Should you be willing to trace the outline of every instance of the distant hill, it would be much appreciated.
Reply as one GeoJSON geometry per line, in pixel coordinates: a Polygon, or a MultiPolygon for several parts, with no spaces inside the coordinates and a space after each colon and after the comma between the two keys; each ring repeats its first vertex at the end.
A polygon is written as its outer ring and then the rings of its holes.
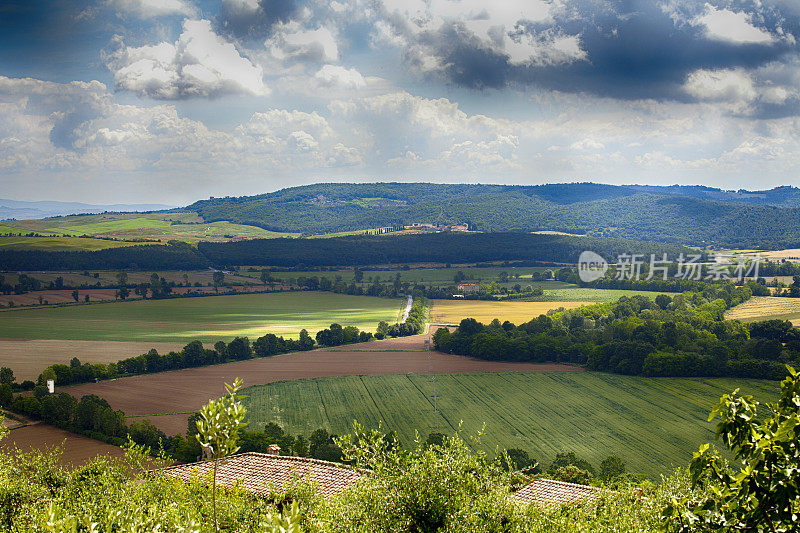
{"type": "Polygon", "coordinates": [[[124,204],[98,205],[73,202],[47,201],[21,201],[6,199],[0,199],[0,220],[16,219],[21,220],[27,220],[75,214],[100,213],[107,212],[131,212],[158,211],[170,209],[175,206],[160,204],[124,204]]]}
{"type": "Polygon", "coordinates": [[[729,191],[699,186],[619,186],[589,183],[553,184],[532,186],[464,185],[422,183],[329,183],[290,188],[258,196],[214,198],[197,202],[186,208],[196,211],[207,221],[227,220],[280,232],[328,233],[413,223],[468,224],[471,229],[490,232],[528,232],[545,230],[695,245],[715,245],[748,248],[800,247],[800,188],[780,187],[765,191],[729,191]]]}

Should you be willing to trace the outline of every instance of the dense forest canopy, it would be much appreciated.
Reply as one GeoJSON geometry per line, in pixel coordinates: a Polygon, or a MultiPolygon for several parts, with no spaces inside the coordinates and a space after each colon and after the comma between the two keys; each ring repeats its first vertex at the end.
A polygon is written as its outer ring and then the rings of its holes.
{"type": "Polygon", "coordinates": [[[734,247],[780,248],[796,247],[800,241],[800,189],[782,187],[766,191],[724,191],[707,187],[673,186],[618,186],[584,183],[525,186],[412,183],[382,183],[356,184],[338,183],[302,186],[256,196],[215,198],[194,203],[186,208],[197,211],[207,221],[227,220],[277,231],[316,234],[418,223],[445,224],[465,224],[474,230],[489,232],[527,232],[545,230],[687,244],[715,244],[734,247]]]}
{"type": "Polygon", "coordinates": [[[671,296],[660,294],[653,300],[644,296],[622,297],[617,302],[587,306],[538,317],[517,326],[500,316],[489,324],[482,324],[473,319],[463,319],[455,333],[440,328],[433,337],[436,350],[490,360],[575,363],[593,370],[645,376],[726,376],[779,379],[785,375],[785,364],[800,364],[800,337],[789,321],[775,320],[746,324],[724,318],[724,311],[750,298],[757,283],[738,286],[726,282],[706,285],[699,291],[689,291],[671,296]]]}
{"type": "Polygon", "coordinates": [[[103,269],[159,270],[203,269],[209,266],[263,265],[284,267],[305,266],[353,266],[426,262],[451,263],[502,261],[523,261],[545,263],[576,263],[581,252],[588,249],[611,259],[622,253],[666,254],[671,258],[689,251],[681,246],[614,239],[574,237],[558,235],[524,234],[435,233],[431,234],[370,236],[361,235],[323,239],[263,239],[225,243],[199,243],[197,249],[185,243],[173,242],[167,245],[146,245],[108,249],[100,251],[59,252],[38,250],[0,250],[0,270],[70,270],[103,269]]]}

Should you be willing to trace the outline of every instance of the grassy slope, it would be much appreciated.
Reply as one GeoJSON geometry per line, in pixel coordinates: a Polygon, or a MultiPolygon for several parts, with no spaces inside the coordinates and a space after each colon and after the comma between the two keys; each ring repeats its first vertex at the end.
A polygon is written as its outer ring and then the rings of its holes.
{"type": "MultiPolygon", "coordinates": [[[[181,240],[186,242],[230,240],[231,236],[250,238],[271,238],[297,235],[298,234],[279,233],[252,226],[222,222],[204,223],[194,212],[177,212],[175,213],[131,213],[65,216],[45,219],[7,222],[0,228],[0,234],[9,233],[30,232],[111,237],[121,239],[142,239],[181,240]]],[[[29,238],[23,242],[27,247],[35,247],[37,243],[29,238]]],[[[57,237],[56,239],[68,242],[70,238],[57,237]]]]}
{"type": "Polygon", "coordinates": [[[136,245],[141,243],[135,243],[92,238],[66,237],[31,237],[7,236],[0,236],[0,248],[15,249],[15,250],[34,249],[53,251],[94,251],[112,248],[136,245]]]}
{"type": "Polygon", "coordinates": [[[11,338],[184,342],[197,339],[207,342],[247,335],[252,340],[268,332],[288,336],[296,336],[303,327],[313,334],[334,322],[344,325],[353,325],[372,332],[380,320],[392,321],[400,304],[400,300],[324,293],[298,292],[285,293],[255,294],[85,305],[55,308],[21,309],[4,310],[0,315],[0,337],[11,338]]]}
{"type": "MultiPolygon", "coordinates": [[[[573,450],[596,465],[609,454],[617,454],[625,460],[630,470],[653,476],[669,470],[672,465],[686,465],[698,445],[713,440],[713,424],[706,422],[708,413],[721,395],[737,387],[762,399],[775,399],[777,383],[754,380],[666,378],[654,379],[588,372],[584,373],[501,373],[436,375],[439,432],[454,432],[461,421],[464,435],[474,435],[485,425],[485,435],[480,447],[493,453],[496,446],[522,448],[547,465],[558,451],[573,450]]],[[[397,431],[402,442],[409,445],[416,429],[424,437],[438,428],[432,405],[433,385],[430,375],[358,376],[281,382],[247,389],[248,420],[256,429],[271,421],[279,423],[290,432],[307,434],[321,426],[337,434],[348,433],[354,419],[371,428],[381,424],[384,429],[397,431]]]]}

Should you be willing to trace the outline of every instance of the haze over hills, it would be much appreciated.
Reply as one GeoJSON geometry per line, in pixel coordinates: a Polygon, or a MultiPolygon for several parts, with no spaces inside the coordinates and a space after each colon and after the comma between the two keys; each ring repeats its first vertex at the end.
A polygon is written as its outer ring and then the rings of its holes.
{"type": "Polygon", "coordinates": [[[26,220],[74,214],[84,214],[108,212],[131,212],[154,211],[170,209],[175,207],[163,204],[122,204],[100,205],[71,202],[49,201],[22,201],[0,198],[0,220],[14,219],[21,220],[26,220]]]}
{"type": "Polygon", "coordinates": [[[794,247],[800,245],[800,188],[780,187],[765,191],[728,191],[702,186],[658,186],[638,185],[620,186],[590,183],[552,184],[531,186],[479,185],[419,183],[328,183],[290,188],[257,196],[213,198],[191,204],[187,209],[196,211],[207,221],[226,220],[276,231],[318,234],[414,223],[469,224],[470,229],[494,232],[526,232],[546,230],[686,244],[765,248],[794,247]]]}

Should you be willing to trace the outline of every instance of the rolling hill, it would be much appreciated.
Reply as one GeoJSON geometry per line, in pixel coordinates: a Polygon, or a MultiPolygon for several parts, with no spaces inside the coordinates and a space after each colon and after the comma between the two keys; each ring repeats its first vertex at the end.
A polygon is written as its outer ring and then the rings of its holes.
{"type": "Polygon", "coordinates": [[[555,184],[532,186],[462,185],[420,183],[376,183],[366,184],[330,183],[290,188],[258,196],[214,198],[197,202],[186,208],[197,212],[207,221],[229,221],[275,231],[314,234],[361,230],[398,224],[426,223],[443,224],[468,224],[471,229],[489,232],[529,232],[546,230],[609,237],[698,245],[714,245],[745,248],[795,248],[800,242],[800,188],[781,187],[767,191],[729,191],[697,186],[619,186],[587,183],[555,184]]]}

